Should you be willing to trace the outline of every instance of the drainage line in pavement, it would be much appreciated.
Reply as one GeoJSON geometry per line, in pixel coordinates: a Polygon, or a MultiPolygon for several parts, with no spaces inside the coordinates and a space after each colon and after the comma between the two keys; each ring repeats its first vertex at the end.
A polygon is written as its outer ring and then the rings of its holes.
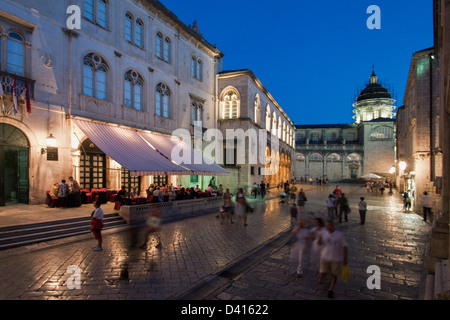
{"type": "Polygon", "coordinates": [[[236,280],[242,276],[244,272],[263,261],[269,256],[284,246],[289,242],[291,229],[291,228],[273,237],[246,254],[236,259],[216,274],[210,275],[200,280],[187,289],[168,298],[168,300],[207,300],[212,299],[215,295],[231,285],[236,280]]]}

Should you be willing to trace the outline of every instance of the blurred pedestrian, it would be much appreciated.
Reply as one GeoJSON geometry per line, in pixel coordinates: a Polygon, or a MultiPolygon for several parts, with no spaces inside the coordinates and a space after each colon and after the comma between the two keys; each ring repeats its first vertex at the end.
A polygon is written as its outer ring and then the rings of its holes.
{"type": "Polygon", "coordinates": [[[339,199],[339,222],[342,222],[342,215],[344,212],[344,216],[345,222],[348,222],[348,213],[350,213],[350,207],[349,207],[347,198],[345,197],[345,193],[342,193],[339,199]]]}
{"type": "Polygon", "coordinates": [[[322,283],[325,275],[331,272],[331,281],[328,293],[328,298],[334,298],[334,289],[339,275],[343,266],[347,266],[348,250],[348,245],[343,233],[335,229],[333,221],[326,221],[325,226],[328,231],[327,233],[321,233],[318,242],[323,245],[321,252],[319,283],[322,283]]]}
{"type": "Polygon", "coordinates": [[[309,247],[310,239],[310,231],[306,227],[305,221],[299,220],[296,225],[291,234],[291,237],[297,238],[291,251],[291,258],[293,261],[297,260],[297,264],[296,273],[297,277],[302,277],[305,263],[305,258],[307,251],[309,247]]]}
{"type": "Polygon", "coordinates": [[[322,233],[324,232],[328,232],[322,219],[322,218],[318,217],[314,219],[314,222],[316,226],[312,229],[311,234],[312,246],[310,259],[312,268],[318,271],[319,273],[321,251],[323,244],[319,244],[319,239],[322,233]]]}
{"type": "Polygon", "coordinates": [[[253,209],[248,205],[243,189],[239,187],[239,190],[236,196],[236,204],[235,206],[236,216],[240,218],[243,218],[244,226],[247,226],[247,214],[253,209]]]}
{"type": "Polygon", "coordinates": [[[91,213],[91,232],[93,233],[94,237],[97,241],[97,245],[92,249],[95,251],[102,251],[102,236],[101,232],[104,226],[103,221],[104,213],[101,207],[101,202],[97,200],[94,204],[94,206],[95,210],[91,213]]]}
{"type": "Polygon", "coordinates": [[[427,217],[432,214],[431,207],[432,209],[432,197],[428,195],[429,194],[425,191],[423,194],[422,198],[423,214],[423,221],[427,221],[427,217]]]}
{"type": "Polygon", "coordinates": [[[264,181],[261,181],[260,186],[261,198],[264,199],[266,192],[266,185],[264,181]]]}
{"type": "Polygon", "coordinates": [[[296,201],[297,191],[298,190],[296,185],[294,184],[293,183],[291,187],[290,185],[289,194],[290,192],[289,196],[288,203],[293,202],[295,204],[296,201]]]}
{"type": "Polygon", "coordinates": [[[304,210],[305,204],[307,200],[305,192],[304,193],[303,188],[301,188],[299,194],[298,192],[297,200],[297,204],[299,208],[300,213],[300,217],[302,217],[304,210]]]}
{"type": "Polygon", "coordinates": [[[160,215],[160,210],[158,209],[155,209],[151,210],[146,220],[145,227],[146,228],[144,237],[144,241],[142,245],[140,247],[141,249],[146,250],[148,246],[148,242],[150,238],[151,234],[155,236],[157,240],[157,242],[155,246],[156,248],[160,248],[162,247],[162,243],[160,237],[158,233],[160,232],[162,219],[160,215]]]}
{"type": "Polygon", "coordinates": [[[290,210],[291,222],[294,226],[297,223],[298,213],[297,207],[295,203],[295,202],[291,204],[290,210]]]}
{"type": "Polygon", "coordinates": [[[329,195],[326,201],[327,208],[328,212],[327,219],[331,221],[333,221],[334,217],[335,207],[335,199],[333,194],[329,194],[329,195]]]}
{"type": "Polygon", "coordinates": [[[360,218],[360,224],[363,225],[365,224],[367,208],[367,204],[364,197],[361,197],[359,203],[358,203],[360,218]]]}
{"type": "Polygon", "coordinates": [[[233,220],[233,212],[232,197],[233,195],[229,192],[229,188],[228,187],[223,195],[224,204],[223,208],[224,212],[222,213],[221,220],[222,220],[221,223],[223,223],[223,221],[226,215],[228,218],[230,223],[234,223],[233,220]]]}

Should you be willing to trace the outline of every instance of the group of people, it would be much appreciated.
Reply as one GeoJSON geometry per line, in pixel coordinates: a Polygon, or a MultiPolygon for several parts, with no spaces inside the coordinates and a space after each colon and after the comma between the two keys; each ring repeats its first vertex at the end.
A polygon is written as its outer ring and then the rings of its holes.
{"type": "Polygon", "coordinates": [[[366,182],[366,188],[367,192],[382,194],[384,193],[385,189],[389,189],[389,191],[391,194],[394,187],[394,185],[393,181],[388,180],[382,181],[384,180],[379,180],[377,181],[370,181],[366,182]]]}
{"type": "Polygon", "coordinates": [[[67,183],[65,179],[62,179],[60,183],[55,183],[49,192],[48,203],[48,207],[59,207],[63,208],[72,207],[77,207],[81,206],[81,189],[78,183],[73,177],[69,177],[68,180],[70,184],[67,183]],[[53,201],[57,201],[56,205],[53,201]]]}
{"type": "MultiPolygon", "coordinates": [[[[303,184],[308,184],[312,185],[314,181],[315,180],[311,177],[307,178],[302,176],[300,178],[300,183],[303,184]]],[[[321,177],[315,179],[317,185],[324,185],[328,184],[329,180],[327,177],[321,177]]]]}
{"type": "Polygon", "coordinates": [[[234,206],[233,203],[232,198],[234,195],[230,193],[228,187],[223,194],[223,198],[224,202],[220,210],[220,216],[222,225],[226,218],[230,223],[234,223],[233,218],[234,216],[238,219],[242,219],[244,226],[248,226],[247,221],[248,214],[254,211],[254,208],[250,206],[246,199],[245,194],[243,188],[239,188],[236,196],[236,200],[234,206]]]}
{"type": "Polygon", "coordinates": [[[266,189],[268,189],[270,185],[268,184],[270,183],[266,183],[263,181],[260,182],[262,183],[258,184],[255,182],[252,186],[252,196],[253,194],[255,199],[256,199],[258,194],[261,194],[261,197],[263,200],[266,194],[266,189]]]}
{"type": "Polygon", "coordinates": [[[331,280],[328,292],[328,298],[334,298],[334,288],[343,268],[348,266],[348,245],[343,233],[335,229],[333,221],[328,221],[324,222],[321,218],[314,218],[312,229],[305,220],[301,220],[297,221],[296,225],[291,234],[295,241],[290,253],[292,259],[297,261],[296,273],[297,277],[302,277],[308,251],[311,252],[310,258],[311,266],[318,271],[319,284],[323,282],[324,276],[331,273],[331,280]]]}

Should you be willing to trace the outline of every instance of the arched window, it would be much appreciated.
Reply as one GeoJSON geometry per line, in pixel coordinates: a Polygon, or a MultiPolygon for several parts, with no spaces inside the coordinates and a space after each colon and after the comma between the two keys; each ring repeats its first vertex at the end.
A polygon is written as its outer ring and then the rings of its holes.
{"type": "Polygon", "coordinates": [[[266,107],[266,130],[270,132],[271,126],[271,116],[270,107],[268,104],[266,107]]]}
{"type": "Polygon", "coordinates": [[[283,120],[282,135],[282,139],[285,143],[287,141],[287,137],[286,126],[285,122],[283,120]]]}
{"type": "Polygon", "coordinates": [[[384,126],[382,127],[378,127],[373,130],[369,135],[369,139],[373,141],[376,140],[392,140],[393,138],[393,129],[389,127],[384,126]]]}
{"type": "Polygon", "coordinates": [[[301,153],[297,153],[296,159],[299,161],[305,161],[306,158],[305,155],[301,153]]]}
{"type": "Polygon", "coordinates": [[[191,59],[191,77],[195,78],[201,81],[202,79],[202,60],[197,58],[196,56],[192,56],[191,59]]]}
{"type": "Polygon", "coordinates": [[[282,121],[280,116],[278,119],[278,139],[281,139],[282,135],[282,121]]]}
{"type": "Polygon", "coordinates": [[[340,161],[341,159],[341,158],[337,153],[334,153],[330,154],[327,158],[328,161],[340,161]]]}
{"type": "Polygon", "coordinates": [[[223,102],[223,113],[222,115],[223,119],[235,119],[239,117],[239,106],[240,102],[237,93],[232,90],[230,90],[224,95],[223,102]]]}
{"type": "Polygon", "coordinates": [[[168,62],[169,64],[171,61],[171,42],[170,38],[166,37],[165,36],[164,43],[164,61],[168,62]]]}
{"type": "Polygon", "coordinates": [[[158,32],[156,36],[156,53],[157,57],[163,59],[163,54],[162,49],[163,51],[163,37],[162,33],[158,32]]]}
{"type": "Polygon", "coordinates": [[[106,29],[108,26],[108,0],[84,0],[84,17],[89,20],[106,29]]]}
{"type": "Polygon", "coordinates": [[[278,131],[277,122],[277,115],[275,111],[274,110],[272,117],[272,135],[276,137],[277,135],[277,129],[278,131]]]}
{"type": "Polygon", "coordinates": [[[361,156],[355,153],[351,153],[353,154],[349,154],[346,158],[346,161],[361,161],[361,156]]]}
{"type": "Polygon", "coordinates": [[[130,12],[126,12],[125,17],[125,39],[128,41],[133,42],[133,29],[134,19],[131,13],[130,12]]]}
{"type": "Polygon", "coordinates": [[[159,83],[156,88],[156,115],[168,118],[170,113],[170,97],[171,93],[169,88],[164,84],[163,83],[159,83]]]}
{"type": "Polygon", "coordinates": [[[142,110],[142,104],[143,80],[139,73],[131,70],[125,74],[124,81],[124,104],[125,106],[133,108],[137,110],[142,110]]]}
{"type": "Polygon", "coordinates": [[[259,95],[256,95],[254,102],[254,122],[257,124],[259,124],[261,117],[261,111],[260,100],[259,95]]]}
{"type": "Polygon", "coordinates": [[[106,100],[107,96],[107,78],[108,66],[104,60],[99,56],[93,53],[90,53],[85,56],[83,60],[83,93],[86,95],[97,98],[97,99],[106,100]]]}
{"type": "Polygon", "coordinates": [[[195,126],[195,122],[202,122],[203,118],[203,105],[200,103],[196,101],[192,101],[191,104],[191,124],[195,126]]]}
{"type": "Polygon", "coordinates": [[[23,37],[19,34],[14,32],[8,34],[6,59],[7,63],[6,66],[7,72],[14,74],[14,73],[21,76],[24,76],[24,41],[23,37]]]}
{"type": "Polygon", "coordinates": [[[144,47],[143,41],[143,37],[144,23],[139,19],[136,20],[135,35],[135,44],[140,47],[144,47]]]}
{"type": "Polygon", "coordinates": [[[318,153],[314,153],[310,155],[309,158],[310,161],[322,161],[323,159],[322,155],[321,155],[318,153]]]}

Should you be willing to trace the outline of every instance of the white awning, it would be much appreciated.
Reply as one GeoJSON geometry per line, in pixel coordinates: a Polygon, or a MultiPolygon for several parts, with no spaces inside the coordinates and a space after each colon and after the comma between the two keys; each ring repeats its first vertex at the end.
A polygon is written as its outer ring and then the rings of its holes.
{"type": "Polygon", "coordinates": [[[230,173],[211,160],[206,158],[203,154],[195,150],[184,142],[174,137],[154,134],[146,132],[139,132],[139,135],[149,142],[152,146],[165,156],[180,165],[192,171],[192,175],[207,175],[211,176],[220,175],[227,175],[230,173]],[[172,154],[173,150],[182,150],[182,152],[187,153],[186,161],[178,162],[172,158],[172,154]]]}
{"type": "Polygon", "coordinates": [[[138,135],[137,131],[129,128],[115,126],[89,121],[74,119],[75,123],[94,144],[107,155],[120,164],[121,166],[130,171],[130,175],[135,176],[162,175],[192,175],[191,171],[176,164],[166,158],[157,151],[152,148],[147,142],[138,135]]]}

